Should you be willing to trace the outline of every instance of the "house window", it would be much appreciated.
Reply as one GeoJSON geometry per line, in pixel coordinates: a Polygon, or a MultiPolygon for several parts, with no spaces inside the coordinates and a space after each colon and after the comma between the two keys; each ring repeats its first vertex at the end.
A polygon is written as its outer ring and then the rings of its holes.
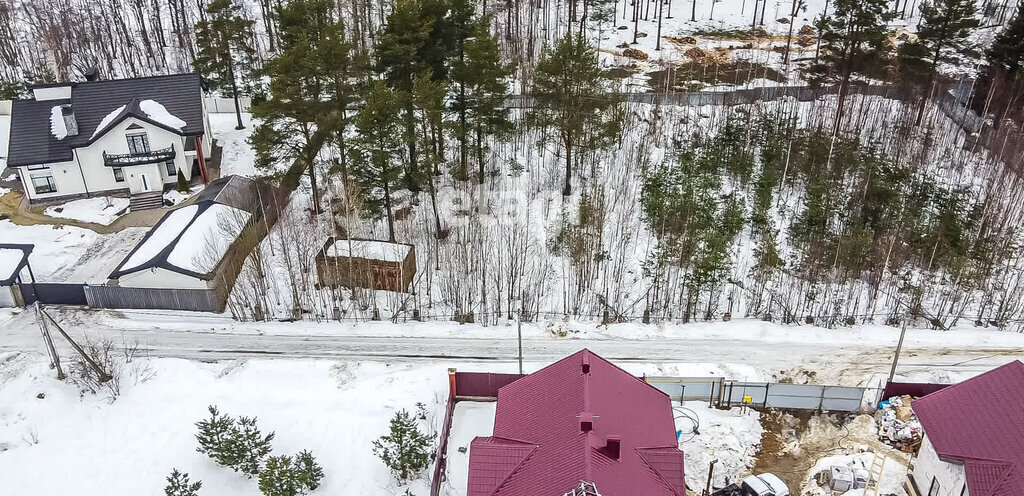
{"type": "Polygon", "coordinates": [[[173,160],[168,160],[170,161],[165,162],[165,166],[168,177],[176,177],[177,173],[177,169],[173,160]]]}
{"type": "Polygon", "coordinates": [[[52,193],[57,191],[54,179],[51,170],[48,169],[43,171],[30,173],[30,176],[35,193],[38,194],[52,193]]]}
{"type": "Polygon", "coordinates": [[[124,182],[125,180],[123,170],[122,168],[113,168],[113,173],[115,181],[116,182],[124,182]]]}
{"type": "Polygon", "coordinates": [[[928,496],[936,496],[939,494],[940,486],[936,478],[933,476],[932,482],[928,492],[928,496]]]}
{"type": "Polygon", "coordinates": [[[144,134],[133,134],[127,135],[127,139],[129,151],[132,154],[139,154],[146,153],[150,151],[148,135],[143,133],[144,134]]]}

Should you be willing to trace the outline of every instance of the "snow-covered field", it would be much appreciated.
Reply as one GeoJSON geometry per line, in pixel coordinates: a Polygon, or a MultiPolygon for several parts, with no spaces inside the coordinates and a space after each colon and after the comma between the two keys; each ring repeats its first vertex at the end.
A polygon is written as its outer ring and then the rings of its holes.
{"type": "Polygon", "coordinates": [[[105,225],[109,225],[122,214],[126,213],[129,203],[128,198],[108,197],[98,197],[70,201],[60,205],[51,206],[46,208],[45,213],[49,217],[68,219],[105,225]]]}
{"type": "MultiPolygon", "coordinates": [[[[4,494],[29,496],[62,494],[147,495],[162,494],[165,478],[174,467],[204,482],[201,494],[259,495],[257,483],[218,465],[195,450],[195,422],[207,416],[207,405],[216,405],[224,414],[256,416],[264,433],[275,431],[274,454],[293,454],[304,449],[311,450],[325,470],[324,484],[316,494],[402,494],[384,465],[371,453],[372,441],[386,432],[389,419],[397,409],[415,410],[415,403],[424,402],[430,412],[443,412],[447,383],[446,364],[419,365],[358,362],[253,360],[212,364],[170,359],[149,360],[152,377],[138,385],[127,384],[116,401],[90,394],[81,397],[75,386],[57,381],[41,356],[0,354],[0,476],[4,494]],[[61,467],[60,477],[50,473],[57,466],[61,467]]],[[[427,482],[422,478],[408,486],[416,496],[426,494],[427,482]]]]}

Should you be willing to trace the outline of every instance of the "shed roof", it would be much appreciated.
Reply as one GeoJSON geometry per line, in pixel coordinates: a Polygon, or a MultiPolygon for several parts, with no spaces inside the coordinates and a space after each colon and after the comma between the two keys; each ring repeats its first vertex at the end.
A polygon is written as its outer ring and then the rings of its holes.
{"type": "Polygon", "coordinates": [[[964,465],[969,492],[973,496],[1024,496],[1024,397],[1024,362],[1014,361],[978,376],[928,395],[914,402],[913,407],[939,457],[961,461],[964,465]]]}
{"type": "Polygon", "coordinates": [[[23,268],[28,265],[28,258],[34,247],[32,244],[8,244],[0,243],[0,286],[10,286],[17,280],[20,273],[23,268]]]}
{"type": "Polygon", "coordinates": [[[477,437],[471,444],[468,496],[518,496],[561,495],[579,486],[580,481],[593,482],[600,493],[609,496],[681,496],[685,494],[683,454],[678,448],[671,404],[667,395],[585,349],[537,372],[508,384],[499,390],[493,437],[477,437]],[[622,445],[617,459],[608,448],[609,437],[620,437],[622,445]],[[590,431],[581,430],[581,418],[592,422],[590,431]]]}
{"type": "Polygon", "coordinates": [[[184,136],[198,136],[204,133],[202,93],[200,77],[195,73],[138,78],[71,83],[71,98],[39,101],[20,100],[13,102],[8,166],[23,166],[72,160],[72,149],[90,145],[114,125],[130,116],[184,136]],[[51,133],[50,122],[53,107],[65,104],[71,105],[79,131],[77,135],[59,139],[51,133]],[[169,124],[169,119],[139,105],[148,100],[159,102],[168,114],[186,123],[178,129],[169,124]]]}

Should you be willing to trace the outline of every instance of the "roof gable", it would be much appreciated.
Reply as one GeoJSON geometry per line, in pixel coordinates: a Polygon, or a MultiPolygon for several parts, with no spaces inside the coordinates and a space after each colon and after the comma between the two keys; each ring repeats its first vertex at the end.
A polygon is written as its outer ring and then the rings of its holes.
{"type": "Polygon", "coordinates": [[[939,456],[963,461],[968,481],[968,487],[972,496],[1018,496],[1024,493],[1024,428],[1024,397],[1019,392],[1024,390],[1024,363],[1014,361],[978,376],[928,395],[914,402],[914,410],[935,450],[939,456]]]}
{"type": "MultiPolygon", "coordinates": [[[[578,486],[581,481],[593,482],[601,493],[613,495],[678,496],[685,494],[683,475],[683,453],[678,450],[670,400],[665,394],[587,350],[582,350],[535,373],[510,383],[499,390],[494,429],[494,437],[523,440],[537,445],[536,450],[515,469],[491,494],[498,496],[533,496],[539,494],[563,494],[578,486]],[[614,457],[608,449],[608,440],[611,436],[621,439],[618,458],[614,457]],[[581,430],[580,418],[592,421],[590,431],[581,430]]],[[[478,462],[476,471],[470,470],[470,487],[476,486],[476,478],[491,480],[499,476],[478,462]]],[[[479,455],[475,441],[471,447],[470,464],[479,455]]]]}

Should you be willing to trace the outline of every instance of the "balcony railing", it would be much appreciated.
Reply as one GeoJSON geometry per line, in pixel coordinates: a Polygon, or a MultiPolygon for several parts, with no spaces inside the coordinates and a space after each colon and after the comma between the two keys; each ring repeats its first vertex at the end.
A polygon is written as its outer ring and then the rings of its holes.
{"type": "Polygon", "coordinates": [[[119,154],[113,154],[103,153],[104,160],[104,164],[109,167],[123,167],[163,162],[174,159],[177,156],[173,146],[166,148],[139,153],[119,154]]]}

